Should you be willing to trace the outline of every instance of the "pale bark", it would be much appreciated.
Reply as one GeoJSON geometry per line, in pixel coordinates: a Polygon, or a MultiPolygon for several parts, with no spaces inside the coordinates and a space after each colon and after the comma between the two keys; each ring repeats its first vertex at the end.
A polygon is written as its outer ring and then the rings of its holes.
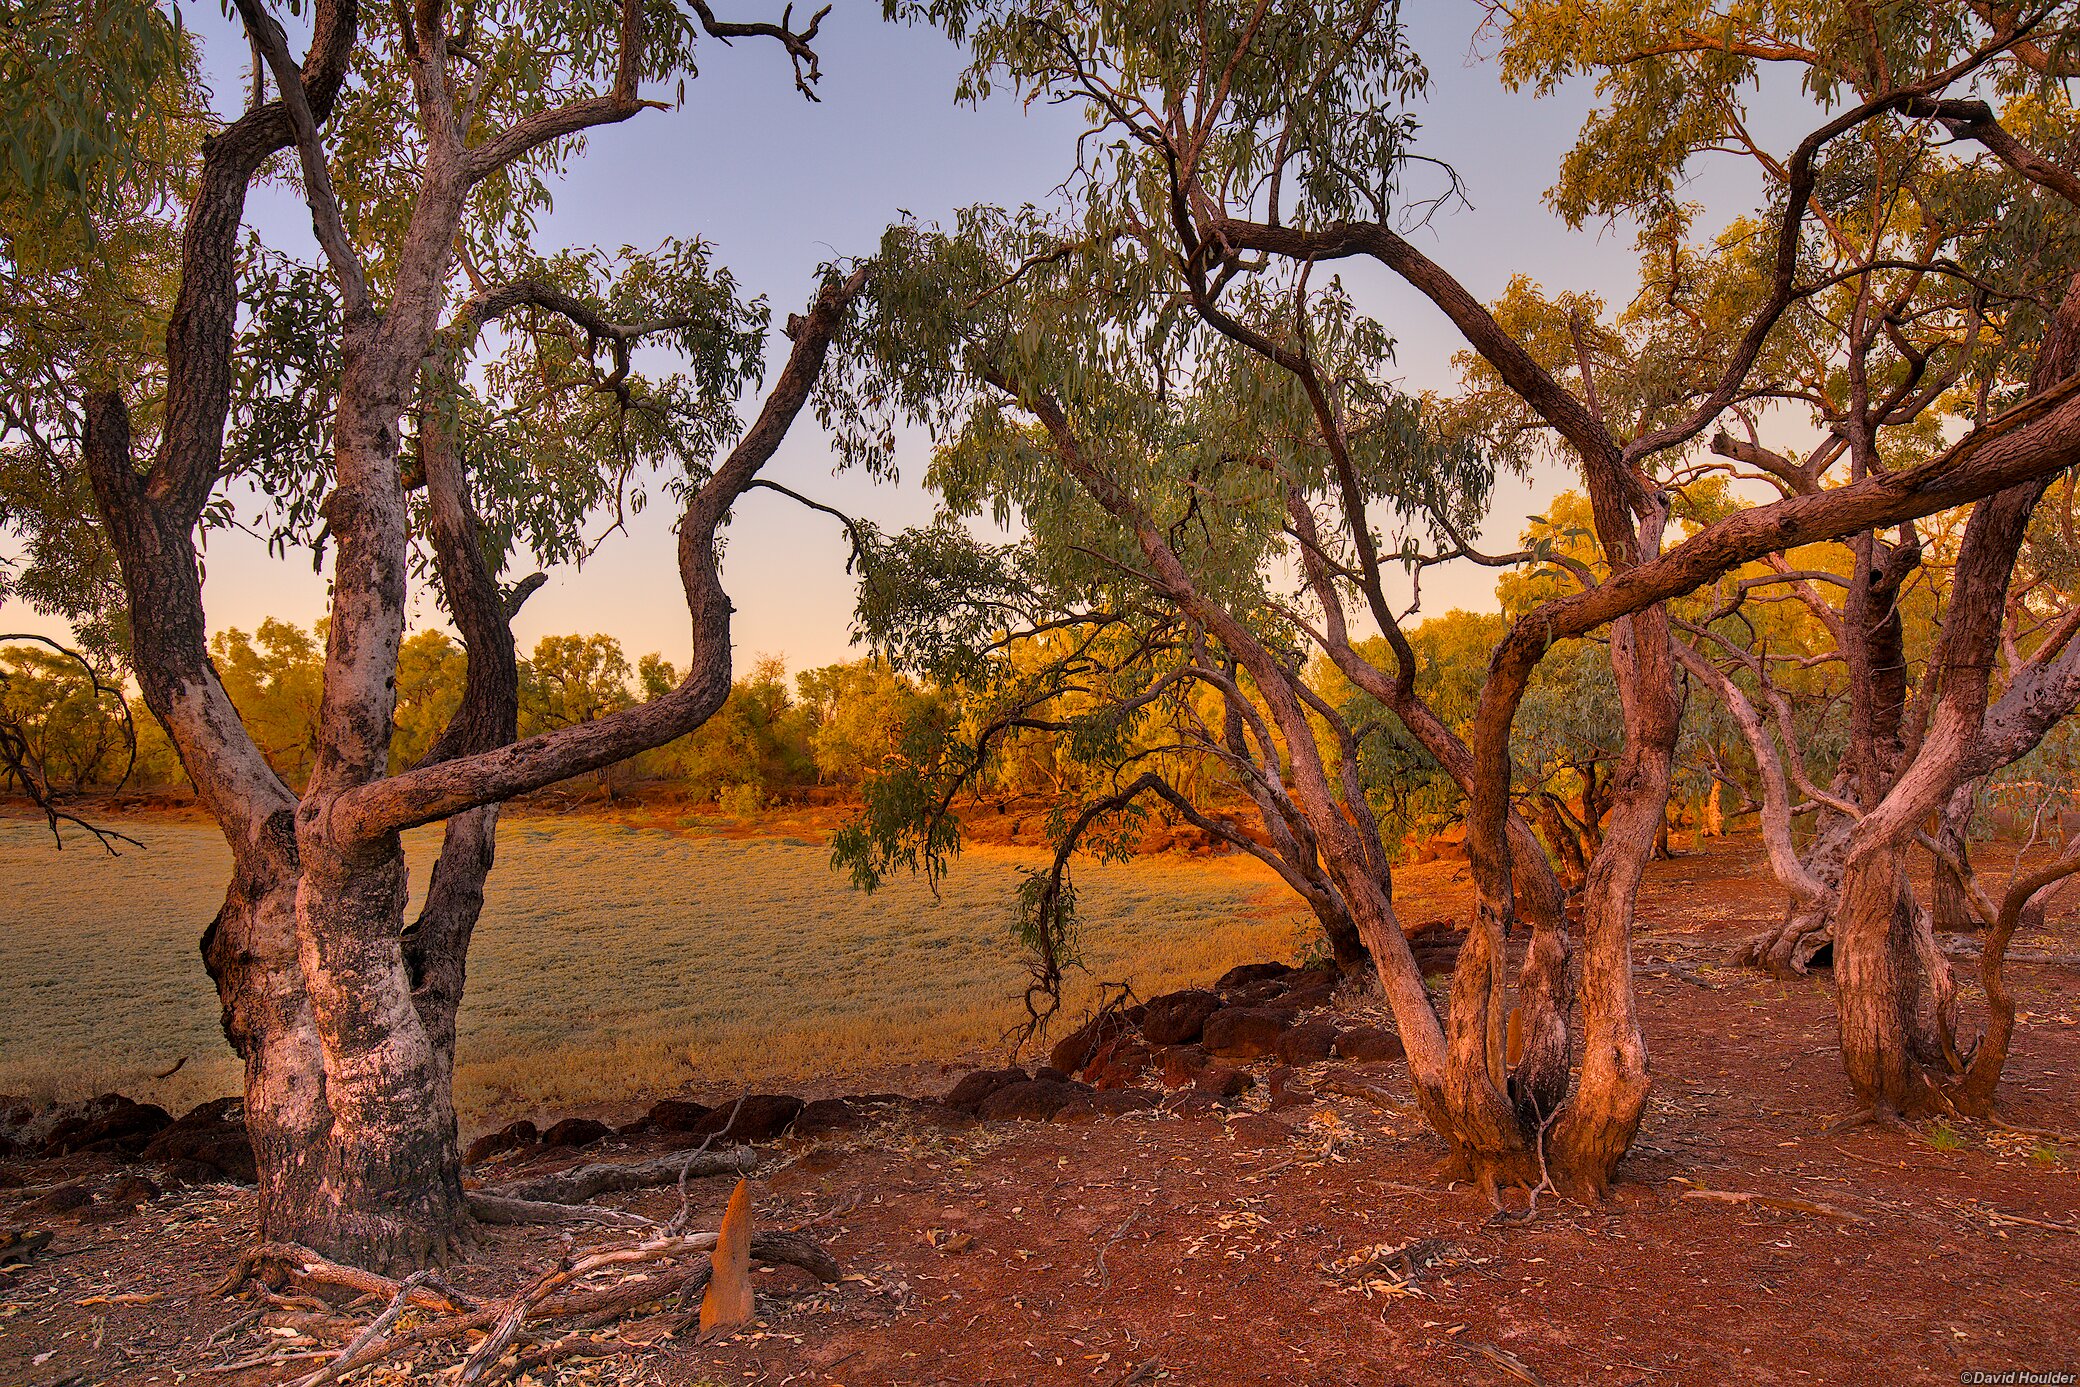
{"type": "MultiPolygon", "coordinates": [[[[246,1115],[261,1173],[261,1233],[374,1265],[422,1263],[446,1255],[465,1228],[450,1090],[464,956],[490,868],[498,801],[677,736],[702,722],[728,688],[728,603],[720,588],[714,542],[731,504],[772,453],[805,400],[860,276],[825,286],[759,419],[687,508],[679,565],[697,636],[692,687],[625,721],[498,760],[513,738],[512,641],[477,544],[458,461],[441,474],[439,429],[430,432],[432,538],[441,577],[470,656],[466,706],[411,785],[424,792],[396,822],[356,816],[364,795],[387,781],[397,655],[405,615],[407,528],[399,459],[404,420],[444,310],[464,203],[473,184],[543,143],[637,112],[643,8],[630,0],[619,6],[617,69],[610,94],[568,100],[470,148],[447,77],[453,54],[439,5],[402,12],[401,46],[424,144],[408,225],[391,251],[385,301],[378,310],[333,200],[321,135],[356,45],[358,15],[351,0],[318,0],[309,55],[293,69],[274,21],[256,4],[241,9],[285,99],[250,111],[208,141],[183,230],[179,284],[167,335],[167,379],[158,455],[147,473],[136,470],[121,396],[96,388],[87,397],[87,474],[123,573],[139,687],[233,851],[234,884],[204,943],[230,1039],[247,1063],[246,1115]],[[247,735],[208,658],[195,533],[220,476],[238,306],[237,247],[246,191],[272,155],[296,147],[316,229],[342,293],[341,376],[333,423],[335,484],[323,507],[334,558],[326,675],[315,766],[302,797],[290,794],[247,735]],[[450,820],[424,913],[408,931],[399,828],[450,820]]],[[[801,57],[807,38],[783,24],[758,26],[801,57]]]]}

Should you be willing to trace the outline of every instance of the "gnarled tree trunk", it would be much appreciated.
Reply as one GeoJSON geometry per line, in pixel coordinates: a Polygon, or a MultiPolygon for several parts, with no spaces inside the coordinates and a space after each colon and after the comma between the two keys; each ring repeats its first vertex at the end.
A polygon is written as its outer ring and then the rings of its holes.
{"type": "Polygon", "coordinates": [[[1654,608],[1613,625],[1610,655],[1624,715],[1625,744],[1611,788],[1611,810],[1603,844],[1593,859],[1582,896],[1585,928],[1581,978],[1583,1023],[1581,1076],[1554,1134],[1549,1162],[1556,1186],[1581,1198],[1602,1197],[1636,1133],[1650,1088],[1647,1050],[1638,1020],[1632,977],[1632,927],[1640,883],[1665,823],[1683,700],[1664,608],[1654,608]]]}

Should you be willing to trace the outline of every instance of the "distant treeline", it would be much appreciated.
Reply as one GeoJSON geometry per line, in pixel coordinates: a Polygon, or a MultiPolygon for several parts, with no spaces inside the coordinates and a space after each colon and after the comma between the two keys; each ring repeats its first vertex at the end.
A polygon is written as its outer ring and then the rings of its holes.
{"type": "MultiPolygon", "coordinates": [[[[669,783],[691,797],[749,813],[779,795],[813,786],[855,789],[869,768],[900,752],[907,738],[935,734],[955,713],[954,701],[871,658],[801,671],[790,679],[781,659],[760,657],[734,686],[724,708],[697,732],[585,781],[612,793],[640,782],[669,783]]],[[[120,711],[75,660],[52,650],[22,644],[0,650],[0,714],[26,745],[25,763],[59,794],[182,788],[187,779],[160,726],[139,701],[130,703],[135,759],[120,711]]],[[[268,760],[290,785],[302,784],[316,755],[324,655],[323,632],[269,618],[254,631],[228,629],[212,638],[212,655],[228,692],[268,760]]],[[[632,663],[616,638],[605,634],[544,636],[520,662],[520,733],[524,737],[589,720],[669,691],[681,677],[670,662],[652,653],[632,663]]],[[[464,684],[465,653],[458,641],[430,629],[408,637],[401,649],[391,763],[408,767],[423,755],[452,715],[464,684]]],[[[17,772],[0,767],[0,788],[12,790],[17,772]]]]}
{"type": "MultiPolygon", "coordinates": [[[[1218,760],[1179,751],[1220,716],[1202,692],[1169,709],[1147,709],[1117,729],[1119,745],[1090,731],[1105,702],[1075,681],[1043,698],[982,686],[932,685],[873,657],[790,673],[779,658],[764,657],[735,682],[724,708],[693,734],[576,783],[582,792],[615,795],[644,785],[744,816],[774,802],[818,792],[855,801],[874,779],[915,789],[960,768],[963,795],[1037,795],[1066,804],[1116,789],[1115,758],[1137,769],[1159,766],[1180,792],[1203,806],[1247,803],[1218,760]]],[[[126,780],[128,737],[112,697],[78,661],[39,646],[0,646],[0,715],[27,747],[23,761],[59,796],[125,787],[148,791],[184,788],[185,776],[157,722],[139,701],[130,708],[137,755],[126,780]]],[[[1578,876],[1599,840],[1622,725],[1605,659],[1588,645],[1545,663],[1517,719],[1520,801],[1570,878],[1578,876]]],[[[258,746],[290,785],[301,786],[316,756],[324,658],[324,632],[269,618],[252,631],[226,629],[210,642],[218,672],[258,746]]],[[[520,662],[519,732],[524,737],[591,720],[670,691],[682,673],[656,653],[631,661],[617,639],[604,633],[544,636],[520,662]]],[[[1451,826],[1463,809],[1456,787],[1389,714],[1356,691],[1328,661],[1315,661],[1308,683],[1364,730],[1358,764],[1374,814],[1410,844],[1451,826]]],[[[399,769],[417,762],[448,722],[464,684],[465,650],[443,631],[408,636],[400,653],[391,764],[399,769]]],[[[1489,653],[1507,625],[1503,614],[1452,611],[1411,628],[1426,695],[1454,727],[1467,724],[1489,653]]],[[[1714,724],[1710,705],[1698,703],[1684,738],[1685,767],[1672,819],[1719,831],[1722,818],[1715,765],[1739,754],[1739,737],[1714,724]]],[[[1043,639],[1009,651],[1004,659],[1045,673],[1064,652],[1043,639]]]]}

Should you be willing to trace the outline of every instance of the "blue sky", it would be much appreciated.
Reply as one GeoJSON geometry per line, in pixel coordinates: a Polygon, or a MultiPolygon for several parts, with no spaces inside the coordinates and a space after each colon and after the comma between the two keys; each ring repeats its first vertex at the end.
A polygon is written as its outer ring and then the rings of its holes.
{"type": "MultiPolygon", "coordinates": [[[[772,43],[707,44],[683,107],[597,132],[560,186],[542,234],[546,245],[652,246],[671,235],[704,235],[749,291],[769,295],[779,317],[807,301],[819,263],[872,249],[884,225],[904,211],[932,220],[970,203],[1044,201],[1071,166],[1075,113],[996,99],[977,111],[953,102],[962,54],[935,31],[882,24],[877,0],[838,0],[818,41],[825,75],[816,104],[795,93],[786,59],[772,43]]],[[[1428,0],[1408,7],[1412,37],[1434,76],[1419,148],[1459,170],[1472,205],[1442,212],[1418,242],[1482,298],[1494,297],[1515,274],[1624,301],[1631,285],[1632,245],[1624,230],[1571,233],[1543,207],[1542,195],[1591,98],[1584,87],[1541,102],[1502,89],[1494,66],[1471,51],[1481,8],[1469,0],[1428,0]]],[[[735,604],[739,669],[755,654],[779,654],[795,670],[857,655],[847,641],[852,589],[838,526],[770,492],[744,500],[729,533],[725,577],[735,604]]],[[[670,507],[661,498],[579,570],[558,570],[521,616],[522,648],[546,632],[606,630],[634,656],[654,650],[683,661],[687,627],[673,569],[670,507]]],[[[252,626],[269,614],[308,623],[323,612],[326,582],[305,556],[274,560],[257,541],[219,533],[208,548],[207,604],[213,629],[252,626]]],[[[795,489],[891,528],[928,519],[931,501],[912,480],[895,486],[834,472],[824,439],[806,418],[785,445],[769,474],[795,489]]],[[[1457,338],[1440,314],[1384,272],[1352,265],[1345,278],[1396,336],[1406,385],[1448,386],[1457,338]]],[[[245,46],[214,4],[186,11],[204,37],[215,88],[235,102],[245,81],[245,46]]],[[[307,215],[290,188],[257,191],[248,220],[284,250],[311,247],[307,215]]],[[[1485,535],[1505,548],[1559,483],[1542,477],[1502,485],[1485,535]]],[[[1491,606],[1492,571],[1467,567],[1425,577],[1424,611],[1491,606]]],[[[906,479],[922,475],[925,444],[919,437],[903,462],[906,479]]],[[[735,0],[725,17],[759,17],[778,6],[735,0]]],[[[431,598],[420,601],[415,620],[439,623],[431,598]]]]}

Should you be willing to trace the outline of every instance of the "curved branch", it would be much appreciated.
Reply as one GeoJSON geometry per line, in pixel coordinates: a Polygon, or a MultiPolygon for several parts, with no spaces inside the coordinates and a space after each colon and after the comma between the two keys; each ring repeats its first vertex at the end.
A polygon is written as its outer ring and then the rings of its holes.
{"type": "Polygon", "coordinates": [[[827,281],[798,328],[790,355],[755,421],[726,459],[689,498],[679,521],[679,568],[693,631],[693,656],[686,680],[668,694],[589,722],[563,728],[500,748],[407,772],[346,792],[335,811],[349,835],[359,839],[431,822],[476,805],[499,802],[608,765],[669,742],[701,725],[725,702],[730,686],[730,600],[721,585],[716,537],[731,508],[778,449],[819,378],[832,341],[868,273],[863,266],[844,279],[827,281]]]}

